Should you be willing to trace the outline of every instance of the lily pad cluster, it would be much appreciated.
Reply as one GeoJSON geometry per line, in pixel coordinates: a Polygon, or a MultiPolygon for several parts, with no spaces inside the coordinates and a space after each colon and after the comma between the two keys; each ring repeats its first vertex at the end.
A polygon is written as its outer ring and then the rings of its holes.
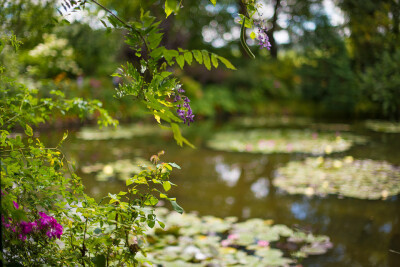
{"type": "Polygon", "coordinates": [[[269,117],[240,117],[233,119],[233,123],[240,126],[249,127],[263,127],[268,126],[266,127],[292,126],[304,126],[308,125],[313,121],[309,118],[305,117],[299,117],[277,116],[271,116],[269,117]]]}
{"type": "Polygon", "coordinates": [[[366,121],[365,125],[367,128],[377,132],[394,133],[400,133],[400,122],[395,123],[397,122],[380,121],[368,120],[370,121],[366,121]]]}
{"type": "Polygon", "coordinates": [[[128,159],[124,159],[118,160],[114,162],[108,163],[96,163],[92,165],[83,166],[81,169],[82,172],[87,174],[94,173],[97,180],[100,181],[105,181],[113,179],[118,179],[124,181],[130,178],[134,175],[139,173],[143,168],[140,166],[151,166],[150,162],[140,157],[137,157],[132,160],[128,159]]]}
{"type": "Polygon", "coordinates": [[[264,130],[253,130],[234,132],[225,132],[217,133],[208,143],[208,147],[218,150],[268,154],[269,153],[309,153],[318,155],[325,154],[329,154],[333,152],[341,152],[347,150],[356,142],[364,142],[366,138],[345,133],[320,132],[305,130],[282,130],[276,129],[264,130]]]}
{"type": "Polygon", "coordinates": [[[144,136],[160,134],[162,129],[154,125],[139,124],[130,125],[118,126],[118,128],[113,128],[111,127],[107,128],[99,129],[95,127],[84,127],[78,132],[76,136],[81,139],[86,140],[97,140],[120,139],[129,139],[136,136],[144,136]]]}
{"type": "Polygon", "coordinates": [[[324,196],[330,194],[337,194],[341,196],[363,199],[385,199],[390,196],[400,194],[400,168],[392,165],[384,161],[364,160],[356,160],[349,156],[341,159],[328,159],[320,157],[316,158],[307,158],[303,161],[296,161],[290,162],[285,166],[278,169],[273,184],[278,187],[291,194],[299,194],[324,196]]]}
{"type": "Polygon", "coordinates": [[[224,219],[211,216],[200,217],[194,214],[184,214],[170,213],[165,209],[158,209],[157,214],[158,219],[164,222],[169,227],[164,229],[158,228],[153,230],[148,235],[147,259],[159,266],[167,267],[172,266],[284,266],[296,264],[300,259],[313,255],[318,255],[326,253],[328,249],[333,246],[328,236],[318,236],[293,229],[281,224],[273,225],[273,220],[251,219],[240,223],[236,217],[228,217],[224,219]]]}

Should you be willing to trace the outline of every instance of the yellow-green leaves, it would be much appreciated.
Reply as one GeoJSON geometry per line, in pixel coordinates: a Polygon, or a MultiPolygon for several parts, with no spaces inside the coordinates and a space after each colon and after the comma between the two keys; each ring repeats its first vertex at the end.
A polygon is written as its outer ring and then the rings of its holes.
{"type": "Polygon", "coordinates": [[[165,191],[169,191],[171,188],[171,183],[169,181],[165,181],[164,183],[163,181],[163,187],[165,191]]]}
{"type": "Polygon", "coordinates": [[[229,69],[236,70],[236,69],[232,63],[228,60],[226,58],[219,56],[218,55],[218,59],[229,69]]]}
{"type": "Polygon", "coordinates": [[[25,130],[25,134],[29,136],[33,136],[33,131],[31,127],[27,124],[26,123],[25,130]]]}
{"type": "Polygon", "coordinates": [[[211,56],[211,61],[214,67],[217,68],[218,68],[218,57],[217,55],[212,53],[211,56]]]}
{"type": "Polygon", "coordinates": [[[166,17],[167,17],[173,12],[177,12],[177,11],[179,8],[179,3],[175,0],[166,0],[165,3],[165,9],[166,17]]]}
{"type": "Polygon", "coordinates": [[[203,62],[203,60],[202,53],[198,50],[193,50],[192,52],[194,56],[196,61],[200,64],[204,63],[203,62]]]}
{"type": "Polygon", "coordinates": [[[211,65],[210,58],[208,52],[209,51],[204,50],[200,51],[202,52],[203,60],[205,67],[209,70],[211,70],[211,65]]]}
{"type": "Polygon", "coordinates": [[[184,52],[184,57],[186,61],[189,65],[191,65],[193,60],[193,56],[191,52],[187,51],[188,52],[184,52]]]}
{"type": "Polygon", "coordinates": [[[185,59],[183,55],[180,55],[176,57],[176,61],[180,67],[182,70],[184,66],[185,59]]]}
{"type": "Polygon", "coordinates": [[[211,3],[215,6],[217,1],[218,0],[210,0],[211,3]]]}

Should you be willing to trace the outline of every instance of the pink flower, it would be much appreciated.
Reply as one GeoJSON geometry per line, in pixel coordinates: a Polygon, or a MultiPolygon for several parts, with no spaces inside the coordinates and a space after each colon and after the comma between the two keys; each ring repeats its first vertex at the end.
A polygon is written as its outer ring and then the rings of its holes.
{"type": "Polygon", "coordinates": [[[258,246],[265,247],[269,246],[269,242],[265,240],[259,240],[257,243],[258,246]]]}
{"type": "Polygon", "coordinates": [[[13,206],[14,204],[15,209],[19,209],[19,204],[17,202],[13,201],[13,206]]]}
{"type": "Polygon", "coordinates": [[[226,239],[221,241],[221,246],[224,247],[228,247],[230,245],[230,241],[226,239]]]}
{"type": "Polygon", "coordinates": [[[228,236],[228,240],[234,240],[239,238],[240,237],[236,234],[231,234],[229,235],[228,236]]]}

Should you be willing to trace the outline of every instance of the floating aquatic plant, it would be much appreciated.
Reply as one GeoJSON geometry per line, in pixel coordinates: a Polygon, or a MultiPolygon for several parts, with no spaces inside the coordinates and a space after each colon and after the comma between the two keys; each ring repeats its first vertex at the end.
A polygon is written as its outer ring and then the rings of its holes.
{"type": "Polygon", "coordinates": [[[98,181],[106,181],[114,178],[125,181],[130,178],[135,174],[138,174],[142,169],[140,166],[146,165],[151,166],[151,162],[139,157],[137,157],[132,160],[126,159],[118,160],[114,162],[106,163],[96,163],[92,165],[83,166],[80,170],[84,173],[94,173],[98,181]]]}
{"type": "Polygon", "coordinates": [[[273,220],[252,219],[242,222],[237,222],[237,217],[230,217],[223,219],[210,216],[200,217],[192,213],[186,214],[169,213],[166,209],[157,209],[157,218],[165,223],[169,227],[164,229],[159,228],[153,229],[148,234],[147,259],[159,266],[249,266],[286,266],[297,263],[300,258],[326,253],[332,244],[327,236],[318,236],[292,229],[284,225],[273,225],[273,220]],[[282,251],[281,247],[287,248],[282,251]]]}
{"type": "Polygon", "coordinates": [[[400,123],[398,122],[396,122],[380,121],[369,120],[365,122],[365,126],[369,129],[373,130],[373,131],[389,133],[400,133],[400,123]]]}
{"type": "Polygon", "coordinates": [[[325,154],[329,154],[333,152],[341,152],[347,150],[356,142],[364,142],[365,138],[346,133],[340,134],[341,133],[322,132],[303,130],[280,130],[273,129],[269,130],[253,130],[234,132],[222,132],[215,135],[208,143],[208,147],[218,150],[257,153],[262,153],[266,154],[271,153],[309,153],[317,155],[325,154]]]}
{"type": "Polygon", "coordinates": [[[341,159],[308,158],[303,161],[296,161],[290,162],[285,166],[278,169],[273,184],[291,194],[299,194],[324,196],[330,194],[337,194],[343,196],[364,199],[385,199],[389,196],[400,194],[400,168],[392,165],[384,161],[364,160],[356,160],[349,156],[341,159]]]}
{"type": "Polygon", "coordinates": [[[77,137],[84,140],[96,140],[119,139],[129,139],[135,136],[145,136],[157,134],[161,134],[161,128],[154,125],[136,124],[134,125],[117,126],[119,128],[113,128],[111,127],[107,128],[99,129],[95,127],[84,127],[77,133],[77,137]]]}
{"type": "Polygon", "coordinates": [[[289,126],[304,126],[308,125],[312,122],[310,118],[304,117],[298,117],[278,116],[271,116],[267,117],[238,117],[233,120],[233,124],[246,127],[262,127],[266,126],[270,127],[289,126]]]}

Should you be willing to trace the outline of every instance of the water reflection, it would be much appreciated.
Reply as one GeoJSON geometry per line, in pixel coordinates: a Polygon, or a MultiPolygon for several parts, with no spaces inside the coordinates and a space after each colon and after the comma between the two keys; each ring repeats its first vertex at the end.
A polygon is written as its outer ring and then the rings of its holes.
{"type": "MultiPolygon", "coordinates": [[[[236,216],[242,219],[256,217],[275,220],[275,222],[311,230],[316,233],[329,235],[335,246],[326,255],[307,258],[302,266],[400,266],[400,255],[389,251],[400,251],[400,198],[395,196],[384,200],[360,200],[348,198],[339,199],[335,196],[328,196],[324,198],[289,195],[276,189],[272,184],[275,170],[292,160],[304,160],[305,154],[272,154],[268,155],[218,152],[204,148],[200,139],[197,150],[177,147],[170,139],[163,140],[145,137],[125,140],[82,141],[75,139],[70,132],[71,138],[67,139],[65,146],[66,154],[78,163],[77,167],[93,164],[97,162],[105,163],[121,159],[131,159],[137,155],[147,159],[153,154],[163,149],[167,152],[164,158],[165,162],[175,162],[183,168],[173,172],[173,182],[179,186],[170,190],[170,195],[176,197],[186,211],[198,211],[200,215],[213,215],[221,217],[236,216]]],[[[386,160],[393,164],[400,165],[400,135],[374,133],[355,127],[356,132],[369,136],[370,142],[366,145],[357,145],[347,152],[334,155],[331,157],[342,157],[348,155],[358,158],[369,158],[379,160],[386,160]]],[[[94,175],[79,173],[83,178],[88,194],[100,198],[107,192],[117,193],[125,188],[124,181],[96,182],[94,175]]],[[[52,135],[53,140],[60,140],[52,135]]]]}

